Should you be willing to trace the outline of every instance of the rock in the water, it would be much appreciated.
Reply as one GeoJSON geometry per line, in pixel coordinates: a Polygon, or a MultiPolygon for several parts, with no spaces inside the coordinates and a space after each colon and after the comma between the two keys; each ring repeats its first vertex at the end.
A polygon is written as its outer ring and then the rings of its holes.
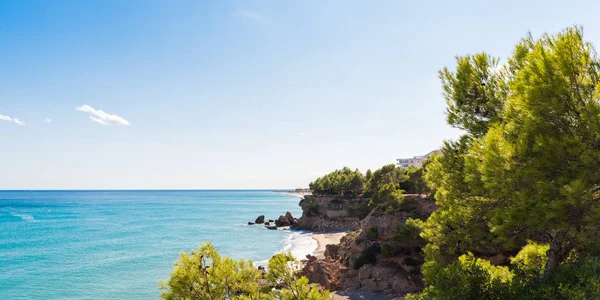
{"type": "Polygon", "coordinates": [[[260,224],[264,223],[265,216],[264,215],[260,215],[255,221],[256,224],[260,224]]]}
{"type": "Polygon", "coordinates": [[[271,220],[267,220],[271,223],[274,223],[276,221],[269,219],[271,220]]]}
{"type": "Polygon", "coordinates": [[[248,222],[247,225],[254,225],[256,224],[252,222],[248,222]]]}
{"type": "Polygon", "coordinates": [[[266,226],[268,226],[272,223],[270,222],[265,222],[264,225],[266,226]]]}
{"type": "Polygon", "coordinates": [[[291,224],[287,218],[285,216],[281,215],[275,222],[275,223],[277,227],[290,226],[291,224]]]}
{"type": "Polygon", "coordinates": [[[277,230],[277,226],[274,226],[270,225],[272,226],[268,226],[265,228],[272,230],[277,230]]]}
{"type": "Polygon", "coordinates": [[[285,217],[288,221],[290,224],[294,224],[294,218],[290,212],[288,212],[290,211],[286,212],[285,217]]]}

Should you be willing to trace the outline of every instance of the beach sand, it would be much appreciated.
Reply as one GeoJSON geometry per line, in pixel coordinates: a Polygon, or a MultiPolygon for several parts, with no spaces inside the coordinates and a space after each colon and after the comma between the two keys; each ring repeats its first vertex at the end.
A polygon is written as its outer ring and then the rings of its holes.
{"type": "Polygon", "coordinates": [[[303,198],[304,196],[313,195],[309,192],[298,192],[291,191],[287,192],[276,192],[278,193],[290,195],[299,197],[303,198]]]}
{"type": "Polygon", "coordinates": [[[319,258],[324,258],[324,253],[326,249],[326,245],[331,244],[339,244],[342,237],[346,235],[349,232],[333,232],[329,233],[311,233],[310,236],[318,242],[318,246],[313,255],[319,258]]]}

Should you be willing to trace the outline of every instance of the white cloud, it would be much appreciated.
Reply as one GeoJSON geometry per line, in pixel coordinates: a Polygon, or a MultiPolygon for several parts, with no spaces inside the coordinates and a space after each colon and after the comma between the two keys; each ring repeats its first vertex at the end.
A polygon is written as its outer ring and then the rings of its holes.
{"type": "Polygon", "coordinates": [[[91,119],[96,122],[103,125],[109,125],[106,121],[102,120],[102,119],[91,116],[90,115],[90,119],[91,119]]]}
{"type": "Polygon", "coordinates": [[[260,14],[254,11],[250,10],[237,10],[235,13],[235,15],[239,17],[257,22],[260,22],[264,20],[264,17],[260,14]]]}
{"type": "Polygon", "coordinates": [[[304,133],[302,132],[301,131],[300,136],[304,136],[304,133]]]}
{"type": "Polygon", "coordinates": [[[131,124],[127,120],[120,116],[113,114],[109,114],[101,110],[97,110],[92,107],[88,105],[83,105],[75,108],[78,111],[85,112],[91,114],[90,119],[100,124],[105,125],[119,125],[126,126],[131,124]]]}
{"type": "Polygon", "coordinates": [[[0,115],[0,120],[6,121],[13,122],[18,125],[22,126],[26,123],[16,118],[12,118],[8,116],[2,115],[0,115]]]}
{"type": "Polygon", "coordinates": [[[45,122],[50,123],[53,121],[49,118],[45,118],[45,122]]]}

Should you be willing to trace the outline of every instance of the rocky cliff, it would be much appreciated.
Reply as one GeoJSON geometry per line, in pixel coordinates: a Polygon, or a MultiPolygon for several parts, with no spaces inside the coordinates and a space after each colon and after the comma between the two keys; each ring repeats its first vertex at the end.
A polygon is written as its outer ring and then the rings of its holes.
{"type": "Polygon", "coordinates": [[[319,196],[311,195],[303,198],[299,204],[302,208],[303,213],[297,224],[294,228],[296,229],[317,231],[340,230],[353,231],[360,229],[360,212],[357,208],[366,203],[368,203],[369,199],[349,199],[337,196],[319,196]]]}
{"type": "MultiPolygon", "coordinates": [[[[357,289],[392,295],[401,295],[422,290],[425,286],[420,273],[420,267],[424,261],[422,250],[425,243],[419,236],[415,228],[405,222],[409,219],[425,219],[437,208],[432,200],[418,196],[407,196],[402,203],[385,203],[378,206],[359,222],[357,230],[345,236],[339,245],[329,245],[325,254],[325,258],[319,259],[310,256],[303,273],[313,282],[318,283],[333,290],[340,289],[357,289]]],[[[307,213],[309,219],[300,218],[299,223],[305,222],[305,226],[315,227],[319,224],[319,220],[326,220],[326,210],[328,203],[324,198],[314,200],[317,205],[304,203],[308,207],[319,208],[318,212],[307,213]]],[[[345,216],[356,218],[358,216],[345,216]]]]}

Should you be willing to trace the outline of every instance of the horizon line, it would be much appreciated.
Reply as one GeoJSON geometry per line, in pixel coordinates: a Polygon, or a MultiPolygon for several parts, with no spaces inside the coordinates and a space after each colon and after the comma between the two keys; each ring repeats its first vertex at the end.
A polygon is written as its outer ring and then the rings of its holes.
{"type": "Polygon", "coordinates": [[[33,191],[295,191],[297,188],[284,189],[280,188],[276,189],[267,189],[263,188],[253,189],[237,189],[232,189],[0,189],[0,192],[18,191],[22,192],[33,191]]]}

